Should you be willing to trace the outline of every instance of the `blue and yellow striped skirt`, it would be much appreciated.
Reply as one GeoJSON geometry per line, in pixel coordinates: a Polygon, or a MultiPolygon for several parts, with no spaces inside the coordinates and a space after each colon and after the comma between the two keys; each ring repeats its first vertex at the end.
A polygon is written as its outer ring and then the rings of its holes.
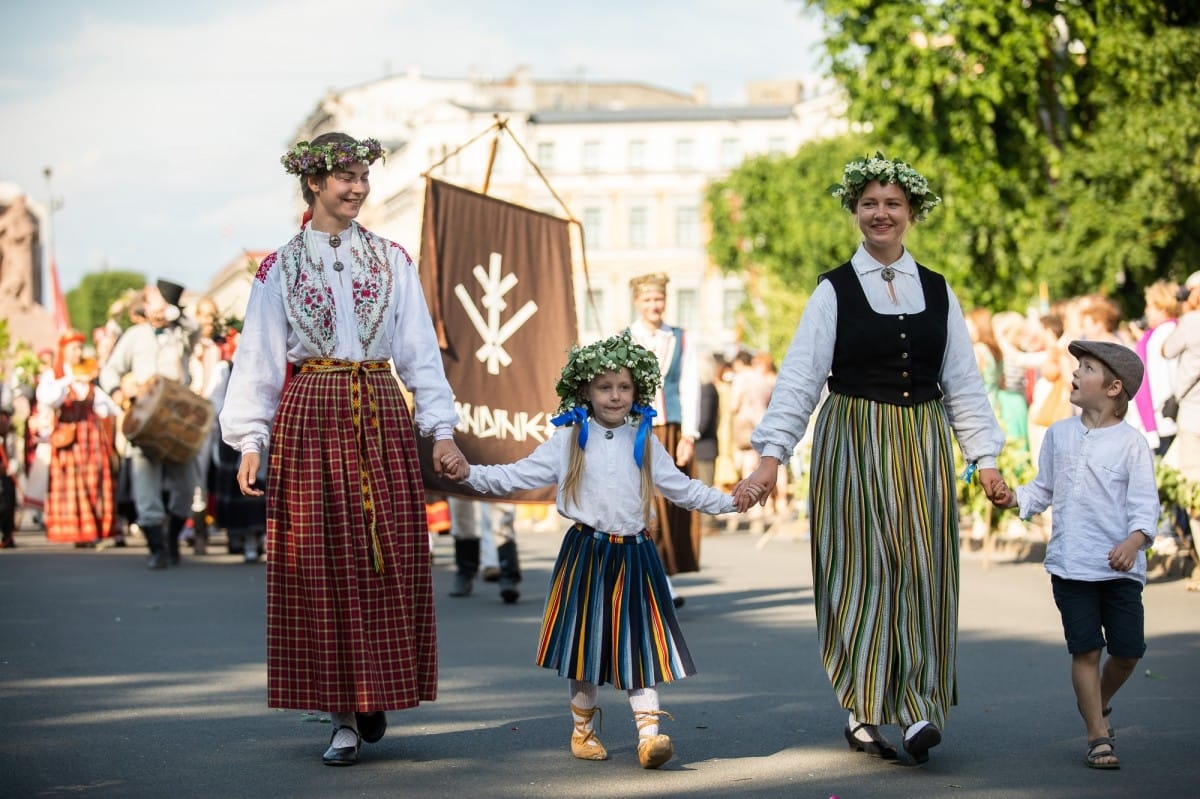
{"type": "Polygon", "coordinates": [[[577,523],[567,530],[554,568],[540,632],[536,663],[557,671],[560,676],[601,685],[608,683],[621,690],[647,687],[692,675],[696,671],[676,617],[665,572],[655,546],[644,532],[631,536],[610,535],[577,523]]]}

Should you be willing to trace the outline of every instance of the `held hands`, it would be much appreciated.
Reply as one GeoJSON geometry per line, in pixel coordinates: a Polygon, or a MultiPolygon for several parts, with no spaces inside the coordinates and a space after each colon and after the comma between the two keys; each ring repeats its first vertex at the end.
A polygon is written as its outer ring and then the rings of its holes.
{"type": "Polygon", "coordinates": [[[433,446],[432,463],[436,475],[458,482],[466,479],[470,471],[470,467],[468,462],[452,439],[443,439],[435,442],[433,446]]]}
{"type": "Polygon", "coordinates": [[[979,469],[979,480],[988,499],[998,508],[1009,508],[1017,506],[1017,499],[1015,493],[1006,483],[997,469],[993,468],[979,469]]]}
{"type": "Polygon", "coordinates": [[[769,497],[772,490],[776,485],[779,462],[776,458],[769,456],[761,458],[755,471],[736,485],[733,492],[733,499],[739,513],[744,512],[755,504],[764,505],[769,497]]]}
{"type": "Polygon", "coordinates": [[[242,452],[237,477],[237,481],[242,494],[248,496],[263,496],[264,491],[255,487],[262,455],[258,452],[242,452]]]}

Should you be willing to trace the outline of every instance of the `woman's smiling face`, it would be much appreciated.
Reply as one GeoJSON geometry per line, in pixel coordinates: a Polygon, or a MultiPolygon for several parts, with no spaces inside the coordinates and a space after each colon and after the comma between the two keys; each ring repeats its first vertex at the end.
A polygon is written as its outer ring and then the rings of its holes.
{"type": "Polygon", "coordinates": [[[903,188],[893,183],[883,184],[872,180],[865,188],[856,206],[856,215],[860,229],[868,248],[874,251],[893,250],[901,246],[907,229],[912,219],[912,210],[903,188]]]}

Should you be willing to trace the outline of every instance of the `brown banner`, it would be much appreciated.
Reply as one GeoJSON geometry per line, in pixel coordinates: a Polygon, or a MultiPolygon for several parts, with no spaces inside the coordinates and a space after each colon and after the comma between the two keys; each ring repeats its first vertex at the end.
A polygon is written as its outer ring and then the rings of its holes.
{"type": "MultiPolygon", "coordinates": [[[[425,200],[420,267],[421,282],[440,342],[447,379],[454,390],[459,414],[456,442],[471,464],[509,463],[524,457],[554,432],[550,420],[558,403],[554,388],[569,348],[577,336],[568,223],[562,219],[429,178],[425,200]]],[[[421,462],[426,485],[430,490],[466,494],[465,486],[436,478],[430,467],[430,442],[424,441],[421,462]]],[[[510,501],[539,502],[553,501],[554,489],[516,493],[510,501]]]]}

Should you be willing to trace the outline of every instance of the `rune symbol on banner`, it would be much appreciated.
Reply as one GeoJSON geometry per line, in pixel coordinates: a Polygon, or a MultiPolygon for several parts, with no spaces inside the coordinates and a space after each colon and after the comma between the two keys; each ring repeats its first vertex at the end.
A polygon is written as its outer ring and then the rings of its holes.
{"type": "Polygon", "coordinates": [[[456,284],[454,291],[483,342],[475,354],[479,361],[487,364],[487,371],[494,375],[499,374],[501,365],[508,366],[512,363],[512,358],[504,348],[504,343],[538,311],[536,303],[530,300],[506,321],[501,323],[501,314],[507,307],[504,297],[518,282],[518,278],[512,273],[501,275],[502,254],[493,252],[490,256],[488,270],[484,271],[482,265],[475,265],[473,273],[483,290],[481,305],[487,313],[486,321],[463,284],[456,284]]]}

